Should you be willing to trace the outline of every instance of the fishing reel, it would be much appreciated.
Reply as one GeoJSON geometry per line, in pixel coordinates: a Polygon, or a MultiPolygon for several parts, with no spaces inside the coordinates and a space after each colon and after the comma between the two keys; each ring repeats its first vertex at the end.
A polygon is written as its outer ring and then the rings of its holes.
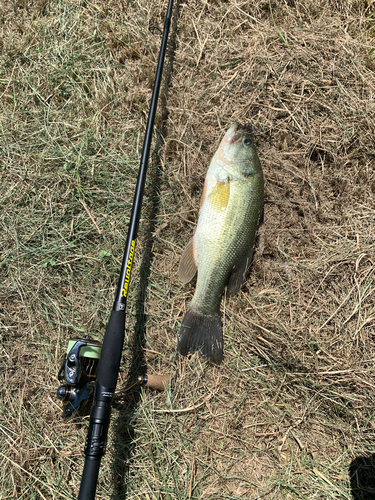
{"type": "MultiPolygon", "coordinates": [[[[58,379],[64,383],[57,390],[57,398],[61,400],[63,404],[63,415],[66,420],[76,416],[82,416],[89,413],[87,410],[91,408],[91,404],[93,400],[96,379],[102,347],[101,343],[88,337],[81,339],[74,339],[69,341],[66,355],[58,374],[58,379]]],[[[115,397],[123,394],[138,386],[144,386],[157,391],[164,391],[170,382],[170,375],[145,375],[140,376],[126,387],[115,392],[115,397]]]]}
{"type": "Polygon", "coordinates": [[[57,398],[61,400],[63,404],[63,415],[66,420],[83,412],[85,407],[91,407],[87,404],[92,402],[96,378],[102,346],[100,342],[93,340],[88,336],[83,339],[74,339],[69,341],[66,355],[58,374],[58,379],[65,383],[57,389],[57,398]]]}

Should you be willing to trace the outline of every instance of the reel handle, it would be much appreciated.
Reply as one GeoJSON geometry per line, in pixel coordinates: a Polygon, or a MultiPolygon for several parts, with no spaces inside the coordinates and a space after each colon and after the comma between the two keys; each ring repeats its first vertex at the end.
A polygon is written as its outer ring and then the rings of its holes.
{"type": "Polygon", "coordinates": [[[170,383],[170,375],[146,375],[144,381],[144,385],[149,388],[161,391],[164,391],[170,383]]]}

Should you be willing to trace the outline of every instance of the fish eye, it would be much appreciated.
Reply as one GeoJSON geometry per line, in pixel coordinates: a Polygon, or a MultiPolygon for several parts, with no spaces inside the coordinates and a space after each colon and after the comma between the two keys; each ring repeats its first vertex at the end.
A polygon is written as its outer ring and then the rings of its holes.
{"type": "Polygon", "coordinates": [[[252,141],[249,139],[247,138],[244,140],[244,144],[248,146],[252,145],[252,141]]]}

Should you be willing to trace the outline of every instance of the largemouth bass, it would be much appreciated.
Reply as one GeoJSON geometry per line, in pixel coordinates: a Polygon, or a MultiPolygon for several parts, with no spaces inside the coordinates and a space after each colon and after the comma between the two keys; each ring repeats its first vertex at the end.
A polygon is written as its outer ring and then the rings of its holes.
{"type": "Polygon", "coordinates": [[[251,264],[255,235],[263,213],[264,184],[262,169],[256,150],[251,138],[251,126],[234,123],[225,134],[210,164],[205,181],[201,202],[198,222],[194,235],[183,252],[178,271],[180,280],[184,283],[188,283],[198,270],[196,289],[192,300],[189,305],[178,334],[177,349],[180,354],[185,355],[198,351],[200,356],[216,364],[221,364],[223,356],[223,335],[220,317],[220,305],[222,293],[226,285],[228,294],[236,293],[242,286],[246,272],[251,264]]]}

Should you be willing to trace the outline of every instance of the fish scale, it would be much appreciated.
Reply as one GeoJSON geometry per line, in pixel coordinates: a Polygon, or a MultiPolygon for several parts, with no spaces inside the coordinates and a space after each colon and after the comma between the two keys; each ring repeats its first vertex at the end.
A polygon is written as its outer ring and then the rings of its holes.
{"type": "MultiPolygon", "coordinates": [[[[208,234],[214,238],[207,238],[207,233],[201,236],[196,239],[196,256],[199,268],[197,286],[192,302],[200,313],[211,316],[217,313],[220,305],[221,298],[221,294],[228,280],[230,274],[238,259],[245,252],[247,248],[253,246],[254,241],[251,237],[252,230],[240,232],[227,229],[225,234],[223,234],[223,228],[235,228],[227,223],[232,214],[227,214],[226,220],[221,223],[220,231],[211,230],[208,234]],[[209,260],[210,252],[204,249],[211,248],[213,253],[221,257],[214,260],[209,260]]],[[[210,208],[207,215],[208,224],[212,225],[214,217],[212,208],[210,208]]],[[[244,215],[245,220],[247,215],[250,219],[253,211],[251,205],[244,215]]],[[[257,220],[255,220],[253,225],[257,224],[257,220]]],[[[201,223],[204,224],[204,218],[201,223]]]]}
{"type": "Polygon", "coordinates": [[[245,274],[251,262],[252,252],[256,232],[263,209],[263,175],[261,165],[255,147],[251,141],[249,127],[235,123],[229,129],[222,140],[212,160],[206,177],[198,223],[193,237],[187,246],[182,256],[179,269],[180,279],[185,283],[191,280],[198,269],[196,289],[193,298],[189,305],[178,334],[177,349],[183,356],[198,351],[200,356],[220,365],[223,355],[223,336],[220,318],[220,305],[222,293],[227,284],[229,294],[239,290],[243,282],[245,274]]]}

